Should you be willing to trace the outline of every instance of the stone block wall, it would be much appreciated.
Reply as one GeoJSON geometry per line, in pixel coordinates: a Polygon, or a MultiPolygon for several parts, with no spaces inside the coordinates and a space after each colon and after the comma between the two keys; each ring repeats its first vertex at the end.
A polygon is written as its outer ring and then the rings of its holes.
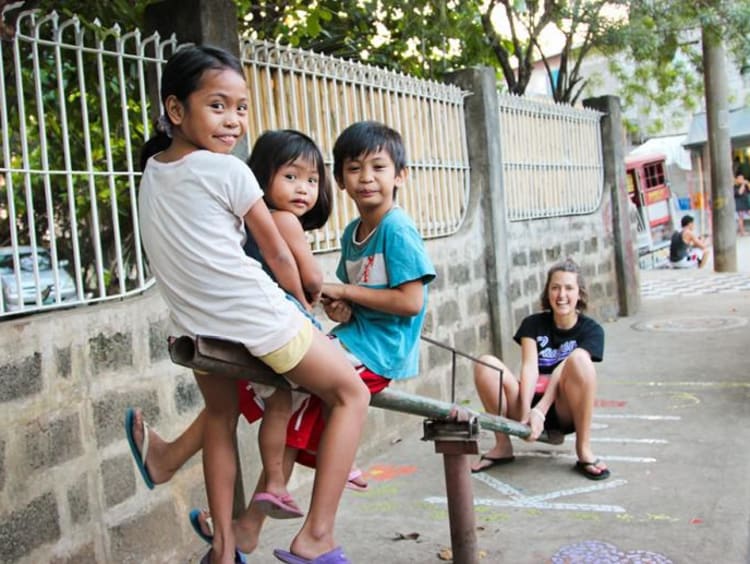
{"type": "Polygon", "coordinates": [[[143,297],[4,321],[0,326],[2,395],[0,399],[0,533],[1,562],[130,562],[161,561],[179,553],[174,546],[192,539],[180,520],[185,502],[170,494],[172,487],[149,493],[132,463],[123,431],[124,409],[129,406],[142,406],[149,420],[167,432],[177,429],[195,412],[202,403],[190,376],[166,358],[166,311],[156,291],[148,291],[143,297]]]}
{"type": "Polygon", "coordinates": [[[547,270],[554,264],[569,257],[576,261],[580,267],[589,293],[589,315],[600,321],[617,319],[618,313],[617,281],[614,272],[615,258],[609,195],[605,193],[599,210],[589,215],[571,216],[509,223],[508,228],[511,269],[511,296],[514,322],[516,326],[529,314],[540,310],[540,296],[545,284],[547,270]]]}
{"type": "MultiPolygon", "coordinates": [[[[174,438],[200,410],[203,401],[189,371],[170,362],[165,345],[168,333],[166,309],[155,289],[126,300],[25,317],[0,323],[0,379],[0,528],[1,562],[169,562],[202,549],[186,518],[190,508],[206,506],[200,457],[196,456],[167,484],[148,491],[131,459],[123,427],[124,410],[132,405],[142,408],[148,421],[166,438],[174,438]]],[[[487,351],[490,341],[484,269],[481,222],[471,217],[457,235],[426,243],[439,275],[431,286],[424,335],[469,352],[487,351]]],[[[420,378],[398,384],[408,391],[447,400],[451,399],[451,353],[423,341],[420,378]]],[[[372,409],[359,455],[365,457],[421,421],[411,416],[372,409]]],[[[245,492],[252,490],[260,468],[256,444],[256,428],[240,422],[239,439],[245,492]]],[[[471,368],[463,361],[458,363],[456,391],[459,399],[471,395],[471,368]]],[[[319,255],[328,279],[334,279],[337,254],[319,255]]],[[[313,476],[308,472],[299,472],[292,487],[313,476]]]]}

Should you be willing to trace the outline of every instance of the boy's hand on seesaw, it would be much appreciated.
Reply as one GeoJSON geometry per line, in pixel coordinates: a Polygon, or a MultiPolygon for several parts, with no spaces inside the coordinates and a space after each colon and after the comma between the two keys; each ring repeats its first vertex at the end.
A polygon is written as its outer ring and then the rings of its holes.
{"type": "Polygon", "coordinates": [[[328,317],[332,320],[341,323],[346,323],[351,319],[352,313],[351,305],[345,300],[346,284],[340,284],[324,283],[322,286],[321,302],[328,317]]]}
{"type": "Polygon", "coordinates": [[[340,323],[346,323],[350,321],[352,314],[352,308],[348,303],[342,300],[333,300],[324,295],[322,296],[321,301],[327,316],[333,321],[340,323]]]}

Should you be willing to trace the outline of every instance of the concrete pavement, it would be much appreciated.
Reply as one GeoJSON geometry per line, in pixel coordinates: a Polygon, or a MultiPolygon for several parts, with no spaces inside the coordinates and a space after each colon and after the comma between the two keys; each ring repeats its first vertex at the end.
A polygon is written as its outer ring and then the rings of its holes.
{"type": "MultiPolygon", "coordinates": [[[[596,452],[612,469],[612,476],[601,483],[587,480],[571,470],[575,460],[572,436],[560,447],[514,440],[516,462],[472,476],[478,541],[482,562],[515,564],[553,562],[745,563],[749,561],[750,485],[750,370],[744,352],[750,348],[750,256],[750,237],[740,241],[743,273],[737,275],[676,271],[641,272],[643,291],[649,293],[637,315],[604,324],[606,336],[605,361],[600,365],[593,445],[596,452]],[[668,289],[694,281],[694,292],[676,295],[668,289]]],[[[337,539],[355,563],[438,563],[449,555],[450,541],[442,457],[434,453],[434,445],[420,440],[422,420],[415,416],[413,426],[401,437],[360,462],[371,483],[368,493],[345,492],[337,523],[337,539]]],[[[258,549],[249,562],[273,562],[272,548],[287,547],[300,522],[274,521],[267,524],[258,549]]],[[[302,505],[309,499],[309,481],[294,493],[302,505]]],[[[485,450],[491,443],[491,434],[483,432],[479,446],[485,450]]],[[[467,390],[462,398],[478,409],[478,401],[467,390]]],[[[196,541],[196,555],[206,550],[196,541]]]]}

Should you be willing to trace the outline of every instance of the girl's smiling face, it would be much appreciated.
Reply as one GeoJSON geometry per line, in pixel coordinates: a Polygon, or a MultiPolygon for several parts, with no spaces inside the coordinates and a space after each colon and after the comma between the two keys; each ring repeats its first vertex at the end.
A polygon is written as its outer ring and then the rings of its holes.
{"type": "Polygon", "coordinates": [[[171,95],[166,101],[166,107],[173,125],[173,143],[178,143],[186,153],[198,149],[227,154],[232,151],[239,139],[245,135],[247,127],[248,99],[247,85],[243,76],[232,69],[209,69],[202,74],[199,87],[191,93],[184,104],[171,95]]]}
{"type": "Polygon", "coordinates": [[[577,306],[579,298],[578,274],[573,272],[557,271],[551,275],[548,291],[548,297],[553,313],[557,316],[561,317],[577,314],[577,306]]]}
{"type": "Polygon", "coordinates": [[[301,157],[283,165],[273,174],[266,194],[266,198],[274,209],[289,211],[298,217],[302,216],[314,207],[318,199],[320,181],[317,164],[311,160],[301,157]]]}

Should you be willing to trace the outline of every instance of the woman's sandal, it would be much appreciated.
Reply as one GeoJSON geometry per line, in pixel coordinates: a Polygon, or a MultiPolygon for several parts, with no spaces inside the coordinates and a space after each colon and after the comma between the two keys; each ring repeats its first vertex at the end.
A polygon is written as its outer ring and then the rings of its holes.
{"type": "Polygon", "coordinates": [[[599,465],[602,462],[598,458],[591,462],[587,462],[579,460],[575,463],[574,470],[587,478],[593,480],[603,480],[609,477],[611,473],[608,468],[600,468],[599,465]],[[595,469],[599,472],[592,472],[591,469],[595,469]]]}

